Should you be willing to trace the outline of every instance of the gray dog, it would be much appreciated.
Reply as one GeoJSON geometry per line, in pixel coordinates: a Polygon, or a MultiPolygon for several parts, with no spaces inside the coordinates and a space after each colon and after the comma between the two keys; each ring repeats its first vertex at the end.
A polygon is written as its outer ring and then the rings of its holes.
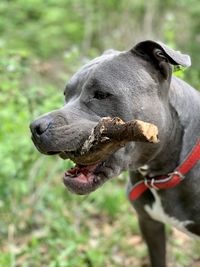
{"type": "Polygon", "coordinates": [[[199,160],[200,156],[200,94],[188,84],[172,75],[172,65],[177,65],[187,67],[191,65],[189,57],[171,49],[161,43],[148,40],[137,44],[133,49],[125,52],[111,51],[93,60],[81,68],[71,79],[67,85],[64,92],[66,100],[64,107],[46,114],[34,121],[31,125],[32,138],[35,145],[40,152],[47,155],[59,154],[63,159],[72,158],[77,163],[76,167],[67,171],[64,176],[64,184],[72,191],[78,194],[87,194],[95,190],[109,179],[120,174],[124,170],[130,170],[130,179],[128,187],[128,197],[137,212],[142,234],[148,246],[152,267],[166,267],[165,252],[165,238],[164,223],[169,223],[184,231],[196,237],[200,236],[200,164],[199,160]],[[125,121],[138,119],[152,123],[158,126],[160,143],[156,144],[137,142],[131,142],[110,156],[102,162],[86,166],[76,160],[77,152],[88,137],[92,129],[103,116],[119,117],[125,121]]]}

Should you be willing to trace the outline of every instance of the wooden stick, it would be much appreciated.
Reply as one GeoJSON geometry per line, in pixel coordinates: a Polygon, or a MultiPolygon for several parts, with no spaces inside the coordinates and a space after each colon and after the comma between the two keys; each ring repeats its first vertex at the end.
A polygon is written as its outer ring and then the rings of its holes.
{"type": "Polygon", "coordinates": [[[158,137],[158,128],[153,124],[145,122],[138,120],[134,120],[126,122],[117,117],[113,118],[107,117],[103,117],[100,121],[93,129],[91,134],[85,142],[82,147],[80,153],[80,157],[78,161],[85,165],[90,164],[97,163],[95,162],[101,161],[127,143],[132,141],[137,142],[146,142],[155,144],[159,142],[158,137]]]}

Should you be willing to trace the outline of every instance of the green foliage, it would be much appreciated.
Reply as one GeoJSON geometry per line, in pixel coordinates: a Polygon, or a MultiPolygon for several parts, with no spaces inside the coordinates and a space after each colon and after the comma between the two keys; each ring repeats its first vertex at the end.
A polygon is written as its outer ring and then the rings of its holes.
{"type": "MultiPolygon", "coordinates": [[[[39,154],[35,149],[30,139],[29,123],[39,115],[61,106],[64,102],[62,91],[67,80],[89,57],[95,57],[105,49],[112,47],[118,49],[127,49],[140,39],[154,38],[163,40],[175,48],[185,51],[192,56],[193,66],[190,70],[174,72],[176,75],[187,80],[198,88],[200,81],[199,24],[199,14],[200,6],[197,0],[162,1],[154,0],[149,2],[142,0],[131,1],[125,0],[89,0],[85,1],[75,0],[9,0],[0,0],[0,151],[0,237],[0,266],[13,266],[28,267],[32,266],[69,267],[83,266],[87,267],[116,266],[141,266],[146,257],[146,251],[140,237],[137,222],[125,197],[124,188],[124,181],[128,174],[123,174],[123,180],[110,181],[102,188],[87,197],[75,196],[66,191],[62,183],[63,172],[73,163],[52,157],[46,157],[39,154]]],[[[174,235],[170,234],[171,245],[170,253],[176,261],[178,266],[187,266],[199,251],[199,246],[191,244],[188,253],[182,253],[180,244],[172,241],[174,235]]]]}
{"type": "Polygon", "coordinates": [[[0,24],[0,33],[6,35],[2,42],[12,48],[22,49],[31,53],[41,55],[46,57],[55,53],[55,55],[66,48],[75,43],[80,43],[83,33],[83,12],[77,12],[79,8],[77,1],[50,1],[32,0],[28,1],[20,0],[14,1],[1,1],[0,8],[1,23],[0,24]],[[67,36],[67,38],[62,38],[62,36],[67,36]]]}

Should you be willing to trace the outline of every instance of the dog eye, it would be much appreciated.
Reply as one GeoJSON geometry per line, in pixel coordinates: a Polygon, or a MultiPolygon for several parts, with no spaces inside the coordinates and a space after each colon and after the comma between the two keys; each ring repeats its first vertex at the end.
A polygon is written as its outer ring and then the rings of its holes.
{"type": "Polygon", "coordinates": [[[100,100],[108,98],[110,95],[111,97],[111,94],[107,92],[97,91],[95,91],[94,94],[94,98],[100,100]]]}

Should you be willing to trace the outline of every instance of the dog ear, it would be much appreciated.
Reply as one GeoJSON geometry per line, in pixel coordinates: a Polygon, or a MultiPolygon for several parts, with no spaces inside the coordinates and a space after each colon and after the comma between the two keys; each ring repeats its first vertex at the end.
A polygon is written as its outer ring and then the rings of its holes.
{"type": "Polygon", "coordinates": [[[165,79],[169,78],[171,72],[171,68],[169,64],[176,66],[180,66],[187,67],[191,66],[191,60],[189,56],[181,53],[170,48],[164,44],[160,42],[150,41],[152,40],[149,40],[138,43],[131,51],[146,59],[146,60],[150,60],[160,71],[163,75],[165,79]]]}

